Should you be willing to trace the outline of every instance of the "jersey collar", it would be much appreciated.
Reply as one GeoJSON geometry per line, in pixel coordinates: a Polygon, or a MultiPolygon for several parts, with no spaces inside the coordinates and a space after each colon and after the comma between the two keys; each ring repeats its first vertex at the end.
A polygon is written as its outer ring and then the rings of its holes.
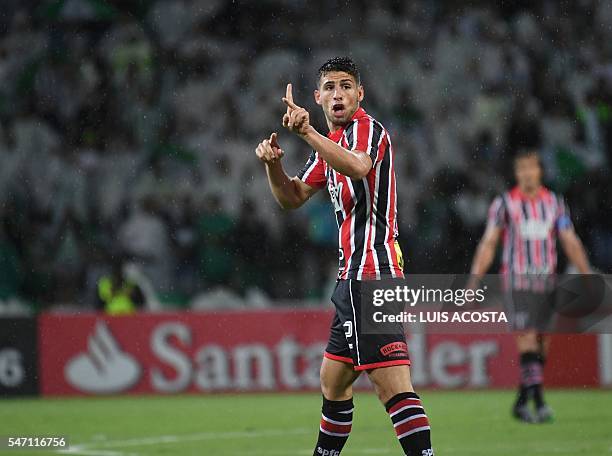
{"type": "Polygon", "coordinates": [[[532,198],[525,194],[521,191],[518,185],[514,188],[515,195],[516,193],[520,198],[520,199],[525,201],[536,200],[542,198],[546,195],[547,189],[543,186],[545,185],[541,185],[539,190],[537,194],[532,198]]]}
{"type": "MultiPolygon", "coordinates": [[[[341,128],[327,134],[328,138],[335,142],[338,142],[344,132],[346,127],[341,128]]],[[[360,106],[356,111],[351,118],[349,124],[353,121],[367,116],[366,111],[360,106]]]]}

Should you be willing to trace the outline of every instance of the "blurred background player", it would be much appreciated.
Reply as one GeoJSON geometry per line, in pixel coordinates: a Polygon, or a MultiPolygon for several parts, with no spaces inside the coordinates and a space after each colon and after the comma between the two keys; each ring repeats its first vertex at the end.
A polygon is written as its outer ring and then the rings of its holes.
{"type": "Polygon", "coordinates": [[[411,382],[407,348],[403,327],[399,323],[393,334],[362,334],[360,315],[362,281],[403,277],[403,261],[397,238],[397,210],[393,150],[388,132],[359,105],[365,96],[358,69],[350,58],[333,58],[320,67],[314,96],[316,103],[322,107],[329,130],[326,138],[310,126],[309,112],[294,103],[291,84],[287,86],[285,101],[288,109],[283,117],[283,126],[306,142],[313,150],[304,168],[293,179],[285,173],[280,160],[285,152],[279,147],[276,132],[257,146],[257,155],[265,164],[270,187],[279,205],[286,210],[300,207],[317,191],[327,186],[335,211],[339,232],[339,274],[332,300],[336,309],[320,373],[323,398],[322,416],[319,435],[313,455],[339,455],[350,434],[353,413],[352,386],[362,371],[366,371],[391,419],[404,453],[409,456],[432,456],[429,421],[411,382]]]}
{"type": "Polygon", "coordinates": [[[543,395],[543,370],[548,344],[547,338],[543,333],[552,316],[553,295],[551,279],[557,268],[557,238],[569,260],[581,274],[587,274],[590,270],[586,254],[581,241],[576,234],[563,198],[542,185],[543,168],[538,153],[535,149],[525,149],[518,152],[514,159],[514,172],[517,186],[495,198],[489,210],[487,226],[483,237],[478,246],[470,273],[478,278],[486,273],[493,261],[499,238],[503,235],[503,251],[501,271],[508,293],[512,324],[517,333],[517,343],[520,359],[520,381],[517,399],[513,408],[513,415],[519,420],[532,423],[549,421],[552,417],[551,409],[546,405],[543,395]],[[534,401],[536,414],[532,413],[528,406],[530,398],[534,401]]]}

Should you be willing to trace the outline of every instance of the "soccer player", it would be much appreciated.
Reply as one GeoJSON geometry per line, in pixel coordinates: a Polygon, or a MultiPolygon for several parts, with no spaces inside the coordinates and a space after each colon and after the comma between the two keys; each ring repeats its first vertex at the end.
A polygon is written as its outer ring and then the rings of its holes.
{"type": "Polygon", "coordinates": [[[403,330],[400,326],[395,334],[373,335],[362,332],[360,320],[362,281],[404,277],[402,255],[397,240],[396,179],[394,171],[394,153],[388,132],[359,105],[364,100],[364,90],[356,64],[350,58],[333,58],[320,66],[314,98],[316,103],[321,106],[329,129],[326,137],[310,125],[309,112],[294,102],[290,83],[283,101],[287,109],[282,120],[283,126],[307,143],[313,151],[303,169],[294,177],[288,177],[280,162],[284,153],[279,144],[276,132],[257,146],[256,155],[264,162],[271,190],[279,205],[286,210],[300,207],[317,191],[327,186],[336,215],[339,231],[339,274],[332,300],[335,306],[335,313],[320,373],[323,401],[319,435],[313,455],[339,456],[349,436],[354,408],[352,385],[362,372],[366,371],[390,417],[405,455],[414,456],[434,455],[430,441],[430,425],[418,395],[414,392],[409,371],[410,362],[403,330]]]}
{"type": "Polygon", "coordinates": [[[537,150],[528,149],[518,152],[514,158],[514,170],[517,186],[495,198],[489,210],[487,226],[476,252],[470,273],[476,277],[484,276],[493,261],[499,238],[503,237],[503,252],[501,272],[508,289],[508,296],[512,311],[511,320],[517,335],[517,345],[520,357],[520,382],[517,398],[513,408],[513,415],[519,420],[530,423],[550,421],[552,417],[551,409],[546,405],[543,395],[543,367],[549,340],[543,333],[552,316],[552,277],[557,267],[557,238],[561,243],[565,254],[581,274],[589,273],[589,264],[582,244],[575,232],[566,206],[562,198],[542,185],[542,166],[537,150]],[[531,412],[528,403],[531,398],[535,403],[535,415],[531,412]]]}

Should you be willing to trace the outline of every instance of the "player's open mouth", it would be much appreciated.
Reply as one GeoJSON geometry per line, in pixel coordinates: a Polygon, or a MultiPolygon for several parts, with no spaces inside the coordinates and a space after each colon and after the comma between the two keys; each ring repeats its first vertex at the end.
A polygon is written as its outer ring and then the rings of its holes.
{"type": "Polygon", "coordinates": [[[344,115],[345,111],[345,109],[344,105],[339,103],[340,104],[335,104],[332,106],[332,110],[333,114],[337,117],[341,117],[344,115]]]}

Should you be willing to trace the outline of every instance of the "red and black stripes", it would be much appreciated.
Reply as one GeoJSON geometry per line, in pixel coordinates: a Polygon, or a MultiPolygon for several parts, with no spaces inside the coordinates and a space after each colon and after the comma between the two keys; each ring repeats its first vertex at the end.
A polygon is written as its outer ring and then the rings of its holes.
{"type": "Polygon", "coordinates": [[[415,433],[430,430],[429,422],[419,399],[407,398],[397,404],[389,410],[389,414],[392,420],[398,439],[401,439],[415,433]]]}
{"type": "Polygon", "coordinates": [[[352,425],[352,417],[350,421],[339,421],[328,417],[323,414],[320,425],[320,431],[326,434],[337,437],[348,437],[350,433],[352,425]]]}
{"type": "Polygon", "coordinates": [[[368,153],[372,160],[372,170],[363,179],[353,180],[333,170],[314,151],[298,177],[311,186],[319,188],[327,183],[330,195],[335,208],[339,232],[340,265],[339,278],[363,280],[385,277],[404,277],[395,246],[395,242],[398,235],[396,184],[392,147],[389,135],[382,125],[360,108],[355,114],[349,125],[328,135],[333,140],[348,150],[358,150],[368,153]]]}
{"type": "Polygon", "coordinates": [[[318,440],[315,448],[314,455],[319,456],[323,454],[332,455],[339,455],[349,436],[352,426],[353,413],[354,407],[352,399],[337,401],[332,401],[323,397],[322,415],[320,423],[320,430],[318,440]]]}
{"type": "Polygon", "coordinates": [[[519,188],[515,187],[494,200],[489,210],[488,223],[502,228],[503,252],[501,272],[510,275],[514,289],[525,289],[544,286],[537,280],[533,281],[533,276],[552,274],[556,271],[557,263],[557,250],[556,243],[559,230],[567,229],[572,227],[567,208],[561,197],[543,187],[539,191],[534,197],[529,197],[522,193],[519,188]]]}
{"type": "Polygon", "coordinates": [[[398,439],[406,455],[412,455],[433,454],[431,447],[430,428],[430,424],[418,394],[411,392],[396,394],[385,406],[391,419],[398,439]]]}

